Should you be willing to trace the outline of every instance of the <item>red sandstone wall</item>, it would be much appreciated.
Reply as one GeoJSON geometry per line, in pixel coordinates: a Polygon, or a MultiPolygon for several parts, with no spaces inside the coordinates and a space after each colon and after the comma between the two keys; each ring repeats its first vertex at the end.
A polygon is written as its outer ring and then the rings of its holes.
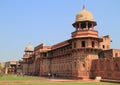
{"type": "Polygon", "coordinates": [[[71,75],[72,71],[71,73],[72,69],[71,57],[67,56],[65,56],[61,57],[52,59],[51,63],[51,67],[50,70],[51,68],[51,73],[58,77],[70,77],[72,74],[71,75]]]}
{"type": "Polygon", "coordinates": [[[47,59],[44,59],[40,60],[40,75],[43,76],[47,76],[50,70],[49,71],[49,67],[50,61],[47,59]]]}
{"type": "Polygon", "coordinates": [[[104,79],[120,79],[120,58],[116,58],[112,59],[105,59],[95,60],[92,62],[92,66],[91,69],[92,75],[93,77],[100,76],[104,79]]]}
{"type": "Polygon", "coordinates": [[[23,74],[27,74],[28,72],[28,66],[29,65],[25,64],[23,66],[23,74]]]}
{"type": "Polygon", "coordinates": [[[29,71],[30,75],[33,75],[35,71],[35,67],[33,62],[32,64],[29,64],[29,71]]]}

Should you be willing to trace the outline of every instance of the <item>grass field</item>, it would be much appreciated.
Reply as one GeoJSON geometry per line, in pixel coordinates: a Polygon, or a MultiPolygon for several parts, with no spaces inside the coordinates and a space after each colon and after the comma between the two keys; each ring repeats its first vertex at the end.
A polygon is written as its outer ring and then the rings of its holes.
{"type": "Polygon", "coordinates": [[[73,82],[69,81],[53,81],[53,79],[50,79],[38,77],[33,77],[21,76],[9,75],[5,75],[1,77],[0,78],[0,85],[120,85],[116,83],[112,83],[100,82],[87,82],[79,81],[75,82],[77,81],[71,81],[73,82]]]}

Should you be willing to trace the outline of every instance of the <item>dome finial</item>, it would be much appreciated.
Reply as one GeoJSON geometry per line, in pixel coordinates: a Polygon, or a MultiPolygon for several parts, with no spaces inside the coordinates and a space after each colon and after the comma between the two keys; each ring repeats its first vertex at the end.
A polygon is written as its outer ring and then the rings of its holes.
{"type": "Polygon", "coordinates": [[[86,8],[84,4],[83,7],[84,10],[86,8]]]}

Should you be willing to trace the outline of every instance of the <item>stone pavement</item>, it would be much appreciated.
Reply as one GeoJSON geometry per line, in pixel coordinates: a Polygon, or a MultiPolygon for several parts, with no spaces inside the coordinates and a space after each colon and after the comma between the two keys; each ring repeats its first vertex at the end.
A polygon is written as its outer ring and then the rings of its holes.
{"type": "Polygon", "coordinates": [[[61,82],[101,82],[98,80],[86,79],[81,80],[83,79],[55,79],[51,78],[46,80],[48,80],[48,81],[61,82]]]}

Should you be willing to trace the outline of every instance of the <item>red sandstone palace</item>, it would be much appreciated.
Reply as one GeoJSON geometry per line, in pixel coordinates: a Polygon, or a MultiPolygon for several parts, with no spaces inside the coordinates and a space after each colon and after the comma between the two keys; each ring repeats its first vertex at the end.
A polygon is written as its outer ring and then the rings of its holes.
{"type": "Polygon", "coordinates": [[[101,37],[98,35],[98,31],[93,28],[97,25],[97,22],[95,21],[94,20],[92,13],[88,11],[84,6],[83,8],[76,16],[75,22],[72,24],[75,29],[75,31],[71,33],[71,38],[62,42],[59,43],[52,46],[46,46],[43,44],[41,44],[37,46],[34,48],[30,45],[28,45],[25,49],[25,53],[23,57],[23,61],[21,62],[23,66],[23,73],[25,74],[41,76],[48,76],[48,72],[49,73],[55,76],[53,77],[68,78],[78,78],[82,79],[95,78],[98,76],[105,79],[120,79],[120,50],[116,49],[112,49],[110,48],[111,40],[109,36],[110,35],[108,35],[101,37]]]}

